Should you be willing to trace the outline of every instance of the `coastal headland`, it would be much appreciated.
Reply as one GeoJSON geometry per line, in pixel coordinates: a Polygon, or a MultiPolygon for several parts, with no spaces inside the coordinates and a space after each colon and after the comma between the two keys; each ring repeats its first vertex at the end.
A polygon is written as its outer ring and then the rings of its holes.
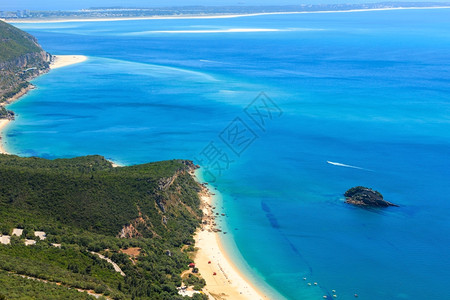
{"type": "MultiPolygon", "coordinates": [[[[207,189],[206,185],[201,184],[194,172],[190,172],[191,176],[197,181],[202,188],[199,194],[201,201],[201,208],[204,214],[201,227],[197,231],[195,235],[195,245],[196,249],[194,261],[200,272],[199,276],[206,281],[206,285],[203,290],[208,295],[209,299],[250,299],[255,300],[268,298],[250,282],[233,262],[223,247],[219,234],[224,234],[215,228],[214,203],[213,194],[207,189]]],[[[52,70],[84,62],[89,58],[82,55],[52,55],[49,67],[52,70]]],[[[30,90],[36,87],[31,84],[24,88],[1,104],[4,107],[18,100],[30,90]]],[[[14,118],[0,119],[0,139],[5,129],[14,118]]],[[[4,138],[0,140],[0,154],[8,154],[4,146],[6,142],[4,138]]],[[[119,166],[113,163],[114,168],[119,166]]]]}

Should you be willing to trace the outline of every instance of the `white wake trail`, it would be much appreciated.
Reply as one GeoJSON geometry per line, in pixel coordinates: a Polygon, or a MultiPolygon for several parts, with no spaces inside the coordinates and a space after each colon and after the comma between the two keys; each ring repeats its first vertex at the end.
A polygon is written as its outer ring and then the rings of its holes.
{"type": "Polygon", "coordinates": [[[345,167],[350,168],[362,170],[369,171],[374,171],[372,170],[360,167],[349,165],[337,162],[327,161],[327,163],[335,166],[345,167]]]}

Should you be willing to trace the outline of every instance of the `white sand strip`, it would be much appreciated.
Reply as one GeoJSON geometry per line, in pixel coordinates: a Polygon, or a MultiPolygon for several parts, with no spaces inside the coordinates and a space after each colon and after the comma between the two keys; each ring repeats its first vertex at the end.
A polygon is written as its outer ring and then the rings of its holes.
{"type": "Polygon", "coordinates": [[[53,69],[61,68],[67,66],[83,62],[87,60],[88,58],[87,56],[79,55],[53,55],[53,60],[50,65],[50,68],[53,69]]]}
{"type": "MultiPolygon", "coordinates": [[[[0,119],[0,138],[4,137],[3,136],[3,132],[2,131],[6,125],[11,121],[7,119],[0,119]]],[[[3,140],[0,140],[0,154],[8,154],[4,148],[3,145],[3,140]]]]}

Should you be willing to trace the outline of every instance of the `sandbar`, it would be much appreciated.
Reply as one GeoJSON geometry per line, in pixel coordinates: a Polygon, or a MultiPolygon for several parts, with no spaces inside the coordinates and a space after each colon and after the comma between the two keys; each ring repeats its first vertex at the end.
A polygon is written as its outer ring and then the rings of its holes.
{"type": "Polygon", "coordinates": [[[88,58],[87,56],[79,55],[52,55],[52,61],[50,65],[50,69],[55,69],[60,68],[79,63],[86,61],[88,58]]]}

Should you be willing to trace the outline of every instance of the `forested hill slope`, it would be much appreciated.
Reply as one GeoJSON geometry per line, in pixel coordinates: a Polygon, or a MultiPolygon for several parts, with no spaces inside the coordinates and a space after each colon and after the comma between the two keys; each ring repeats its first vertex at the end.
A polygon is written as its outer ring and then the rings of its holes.
{"type": "MultiPolygon", "coordinates": [[[[190,161],[175,160],[115,168],[101,156],[91,156],[69,159],[48,160],[39,158],[24,158],[8,155],[0,155],[0,233],[11,238],[10,245],[0,245],[0,277],[5,283],[0,286],[0,294],[12,299],[17,290],[18,274],[64,284],[63,293],[73,292],[70,288],[90,289],[115,299],[181,299],[175,288],[181,284],[181,273],[191,263],[187,251],[193,251],[193,234],[201,221],[200,201],[198,194],[200,187],[189,174],[195,167],[190,161]],[[121,276],[106,263],[87,251],[93,251],[109,257],[121,267],[126,276],[121,276]],[[48,236],[44,241],[33,235],[41,230],[48,236]],[[12,236],[13,228],[24,229],[20,237],[12,236]],[[25,239],[38,240],[34,246],[24,246],[25,239]],[[134,249],[134,254],[126,253],[129,248],[134,249]]],[[[37,293],[46,294],[49,282],[40,287],[30,288],[37,293]]],[[[202,281],[190,278],[190,284],[203,285],[202,281]]]]}
{"type": "Polygon", "coordinates": [[[0,103],[13,96],[29,85],[27,81],[48,70],[51,55],[44,51],[40,46],[35,38],[29,34],[0,20],[0,103]]]}

